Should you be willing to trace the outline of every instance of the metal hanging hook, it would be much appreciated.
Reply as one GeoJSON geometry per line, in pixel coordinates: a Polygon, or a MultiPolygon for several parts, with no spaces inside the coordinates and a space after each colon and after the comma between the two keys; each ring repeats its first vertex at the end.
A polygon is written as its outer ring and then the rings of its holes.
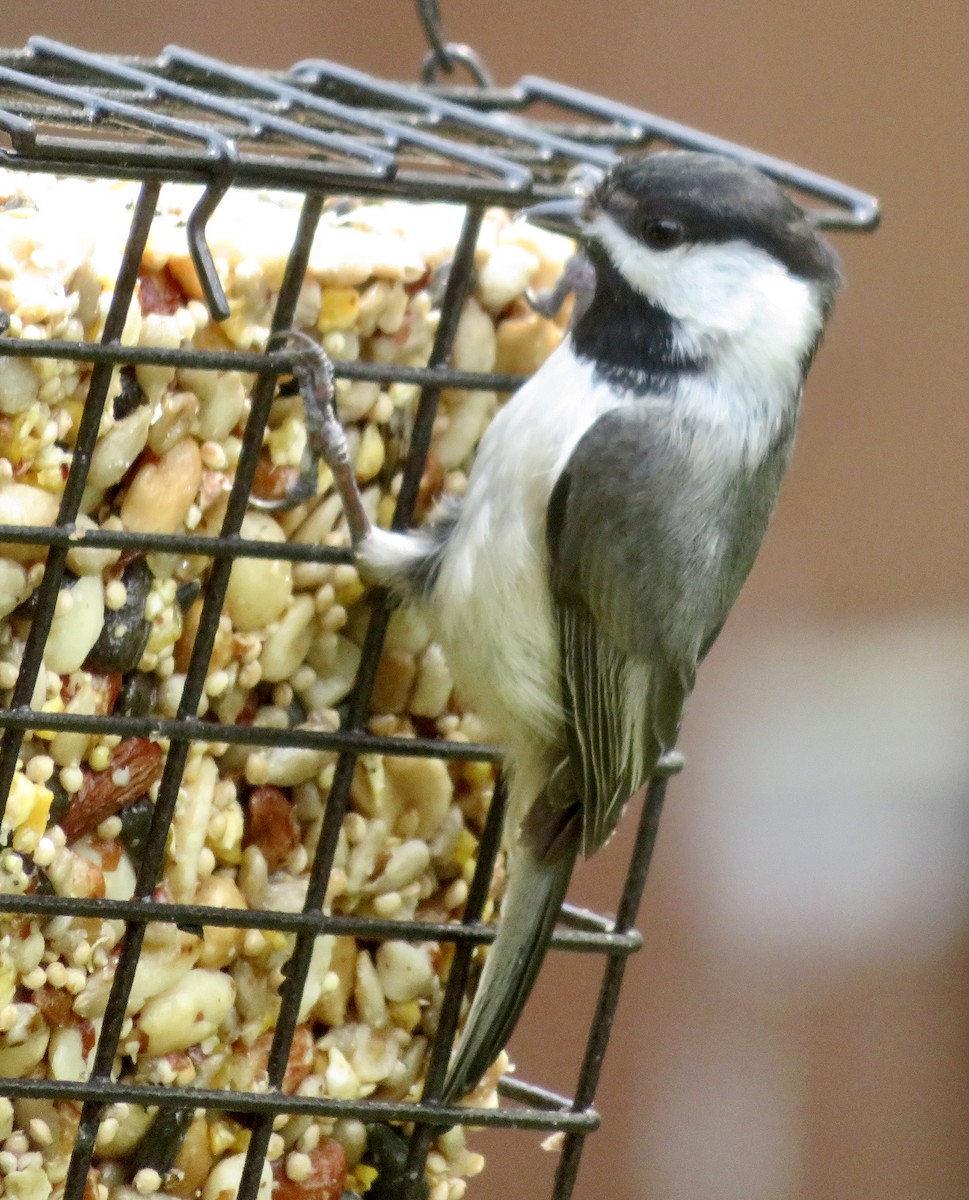
{"type": "MultiPolygon", "coordinates": [[[[453,64],[457,63],[466,68],[478,86],[482,88],[489,88],[493,86],[493,77],[479,54],[468,45],[448,42],[444,47],[452,65],[447,70],[453,70],[453,64]]],[[[426,55],[421,68],[421,82],[428,85],[434,84],[437,80],[439,69],[439,59],[433,49],[426,55]]]]}
{"type": "Polygon", "coordinates": [[[493,86],[493,77],[479,54],[468,45],[444,41],[438,0],[416,0],[419,18],[430,48],[422,63],[421,70],[421,81],[425,84],[436,83],[441,73],[452,75],[457,64],[465,67],[479,87],[485,88],[493,86]]]}
{"type": "Polygon", "coordinates": [[[449,74],[454,71],[454,64],[443,39],[439,4],[437,0],[417,0],[418,14],[427,40],[432,51],[423,62],[422,75],[427,68],[429,62],[435,63],[437,69],[449,74]]]}

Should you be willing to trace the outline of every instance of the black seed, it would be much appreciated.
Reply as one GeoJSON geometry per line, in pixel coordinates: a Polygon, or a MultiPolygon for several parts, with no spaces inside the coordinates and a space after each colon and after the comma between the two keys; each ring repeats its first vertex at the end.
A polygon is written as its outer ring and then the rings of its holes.
{"type": "Polygon", "coordinates": [[[147,717],[151,711],[155,692],[155,679],[151,674],[135,671],[123,681],[114,710],[115,715],[131,717],[147,717]]]}
{"type": "Polygon", "coordinates": [[[194,1117],[194,1109],[162,1109],[131,1154],[130,1164],[132,1177],[141,1169],[153,1169],[164,1175],[172,1166],[194,1117]]]}
{"type": "MultiPolygon", "coordinates": [[[[39,588],[37,588],[12,611],[11,617],[22,619],[33,619],[37,609],[39,594],[39,588]]],[[[61,588],[70,591],[77,582],[79,577],[68,570],[65,570],[61,584],[61,588]]]]}
{"type": "Polygon", "coordinates": [[[147,397],[137,381],[135,367],[130,365],[122,368],[120,373],[121,391],[113,400],[113,413],[115,420],[122,420],[147,402],[147,397]]]}
{"type": "Polygon", "coordinates": [[[288,718],[290,728],[295,728],[305,722],[308,715],[308,711],[304,703],[298,696],[294,696],[292,700],[286,707],[286,711],[288,718]]]}
{"type": "Polygon", "coordinates": [[[36,612],[38,602],[39,590],[35,590],[10,613],[12,618],[21,619],[28,619],[32,620],[36,612]]]}
{"type": "Polygon", "coordinates": [[[55,895],[55,890],[51,881],[45,871],[36,864],[31,855],[21,851],[19,855],[24,874],[32,884],[32,890],[28,885],[28,890],[34,895],[55,895]]]}
{"type": "Polygon", "coordinates": [[[148,837],[154,810],[153,805],[146,795],[136,799],[122,809],[119,814],[121,822],[120,839],[128,851],[134,863],[140,862],[143,849],[148,837]]]}
{"type": "MultiPolygon", "coordinates": [[[[426,286],[427,292],[433,307],[439,308],[443,302],[444,296],[449,280],[453,264],[453,261],[445,261],[432,274],[426,286]]],[[[476,289],[478,276],[476,269],[472,267],[469,291],[476,289]]]]}
{"type": "Polygon", "coordinates": [[[43,869],[36,867],[34,873],[35,883],[33,895],[51,896],[56,894],[55,889],[49,877],[43,869]]]}
{"type": "Polygon", "coordinates": [[[279,385],[277,391],[277,397],[287,397],[294,396],[299,394],[299,384],[295,378],[289,378],[283,380],[279,385]]]}
{"type": "MultiPolygon", "coordinates": [[[[408,1156],[408,1140],[390,1125],[376,1123],[368,1126],[367,1147],[364,1159],[377,1169],[378,1174],[367,1193],[367,1200],[398,1200],[403,1193],[403,1182],[408,1156]]],[[[422,1179],[410,1194],[413,1200],[427,1200],[429,1189],[426,1179],[422,1179]]]]}
{"type": "Polygon", "coordinates": [[[197,598],[201,591],[201,582],[198,580],[191,580],[180,585],[176,592],[176,601],[184,615],[197,598]]]}
{"type": "Polygon", "coordinates": [[[71,799],[55,773],[44,785],[53,793],[53,799],[50,808],[47,823],[48,827],[61,822],[67,811],[71,799]]]}
{"type": "Polygon", "coordinates": [[[123,580],[127,593],[124,605],[118,610],[105,609],[104,624],[101,634],[84,663],[85,669],[125,675],[135,670],[145,650],[151,631],[151,622],[145,619],[145,606],[153,579],[152,573],[144,561],[136,560],[124,571],[123,580]]]}

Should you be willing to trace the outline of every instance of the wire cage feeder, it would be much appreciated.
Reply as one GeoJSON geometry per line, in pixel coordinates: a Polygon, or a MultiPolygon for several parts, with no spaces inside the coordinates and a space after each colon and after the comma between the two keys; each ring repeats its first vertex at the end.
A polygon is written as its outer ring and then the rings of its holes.
{"type": "Polygon", "coordinates": [[[65,1200],[82,1200],[103,1108],[124,1101],[155,1107],[175,1127],[178,1114],[203,1109],[232,1113],[251,1129],[239,1197],[252,1200],[258,1190],[275,1117],[295,1113],[412,1126],[394,1195],[420,1197],[433,1132],[454,1124],[554,1131],[564,1134],[553,1196],[571,1196],[584,1139],[600,1123],[593,1099],[626,959],[641,943],[634,924],[662,801],[662,785],[655,785],[642,809],[639,831],[615,919],[566,907],[553,946],[604,956],[601,990],[572,1098],[511,1078],[499,1085],[507,1104],[492,1110],[441,1105],[439,1097],[473,950],[494,936],[481,918],[500,841],[503,795],[496,787],[461,923],[410,921],[324,913],[324,900],[356,761],[365,752],[497,763],[496,748],[424,737],[384,739],[367,730],[368,707],[391,607],[376,596],[353,689],[338,732],[215,723],[196,717],[233,562],[242,556],[302,563],[348,563],[349,552],[339,547],[253,541],[240,536],[277,381],[292,374],[297,355],[284,345],[263,352],[122,346],[121,336],[163,183],[177,181],[203,185],[184,232],[209,311],[217,321],[230,312],[206,238],[206,223],[230,188],[277,188],[301,196],[298,224],[271,320],[274,334],[290,329],[320,214],[333,197],[448,201],[463,207],[463,222],[443,293],[440,322],[426,367],[402,367],[362,361],[336,362],[337,378],[418,385],[420,392],[394,516],[396,529],[411,523],[442,388],[513,391],[519,377],[452,370],[449,363],[459,315],[472,286],[476,242],[487,206],[511,209],[564,193],[576,168],[606,170],[620,155],[670,145],[726,153],[761,168],[814,207],[819,222],[835,230],[870,230],[878,219],[873,198],[814,173],[595,95],[532,76],[500,89],[478,67],[474,84],[442,86],[432,58],[421,85],[388,82],[331,62],[308,59],[281,73],[243,69],[173,46],[152,61],[107,57],[35,37],[24,50],[0,52],[0,160],[8,169],[135,181],[139,188],[102,338],[96,342],[0,337],[0,356],[70,360],[90,366],[90,382],[56,521],[47,527],[2,527],[3,542],[49,546],[12,701],[0,715],[0,798],[9,793],[24,735],[35,730],[167,739],[169,748],[130,900],[64,898],[41,891],[0,895],[0,912],[25,918],[90,917],[123,921],[125,930],[90,1074],[82,1081],[24,1078],[3,1080],[6,1097],[80,1101],[80,1123],[64,1187],[65,1200]],[[191,743],[324,748],[338,757],[302,912],[238,910],[163,901],[154,895],[191,743]],[[111,1072],[148,923],[274,931],[293,936],[264,1091],[221,1090],[116,1081],[111,1072]],[[255,378],[242,447],[219,536],[79,530],[76,524],[113,370],[140,365],[247,372],[255,378]],[[212,562],[182,697],[175,717],[37,712],[31,701],[71,547],[203,556],[212,562]],[[454,951],[420,1103],[353,1100],[286,1094],[281,1090],[315,939],[326,933],[451,944],[454,951]]]}

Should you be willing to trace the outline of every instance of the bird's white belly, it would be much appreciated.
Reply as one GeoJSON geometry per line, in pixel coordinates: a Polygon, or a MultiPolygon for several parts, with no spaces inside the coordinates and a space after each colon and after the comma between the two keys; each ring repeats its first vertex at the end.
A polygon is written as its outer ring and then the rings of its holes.
{"type": "Polygon", "coordinates": [[[514,755],[516,747],[534,746],[536,737],[547,747],[560,740],[562,719],[559,679],[559,644],[548,581],[546,514],[550,494],[577,441],[598,417],[625,399],[594,380],[591,366],[575,357],[567,340],[556,350],[537,375],[516,394],[491,425],[481,443],[459,519],[443,562],[431,606],[459,690],[476,708],[514,755]]]}

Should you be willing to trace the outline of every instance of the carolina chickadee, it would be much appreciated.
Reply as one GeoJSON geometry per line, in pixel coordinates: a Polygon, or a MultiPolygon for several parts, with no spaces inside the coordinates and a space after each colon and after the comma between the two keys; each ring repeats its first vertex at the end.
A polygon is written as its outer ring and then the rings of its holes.
{"type": "Polygon", "coordinates": [[[498,414],[481,441],[464,498],[422,529],[400,534],[371,527],[362,509],[338,421],[328,416],[324,451],[344,500],[356,558],[366,576],[427,609],[457,683],[506,748],[510,798],[504,838],[509,876],[498,929],[443,1091],[447,1103],[471,1091],[509,1037],[538,973],[579,851],[588,856],[608,840],[630,796],[659,774],[677,769],[675,742],[699,663],[712,645],[752,565],[772,511],[792,446],[802,386],[840,282],[837,257],[800,208],[766,176],[733,160],[693,152],[665,152],[619,162],[586,199],[540,203],[525,214],[542,223],[569,224],[595,268],[594,289],[587,306],[558,348],[498,414]]]}

